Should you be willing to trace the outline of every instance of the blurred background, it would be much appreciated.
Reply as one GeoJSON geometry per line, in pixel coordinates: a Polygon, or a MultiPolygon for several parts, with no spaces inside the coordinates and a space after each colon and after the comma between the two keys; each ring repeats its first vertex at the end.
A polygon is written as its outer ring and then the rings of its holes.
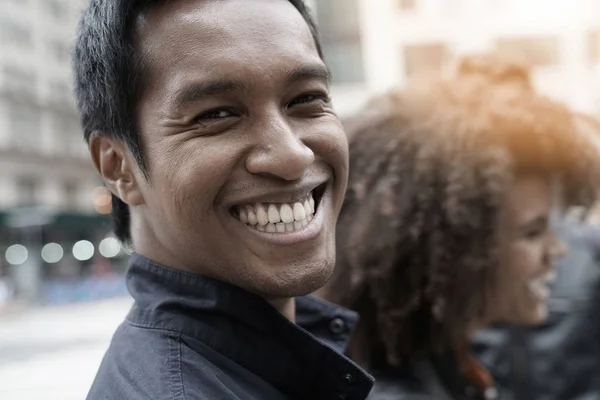
{"type": "MultiPolygon", "coordinates": [[[[131,305],[123,280],[128,253],[110,233],[110,196],[92,167],[82,137],[72,95],[70,55],[75,29],[84,0],[0,0],[0,399],[83,399],[112,333],[131,305]]],[[[534,80],[538,89],[580,111],[600,115],[600,0],[307,0],[318,18],[326,60],[332,71],[334,103],[341,115],[356,113],[367,96],[404,83],[417,74],[443,71],[457,56],[476,51],[496,51],[521,59],[534,67],[534,80]]]]}

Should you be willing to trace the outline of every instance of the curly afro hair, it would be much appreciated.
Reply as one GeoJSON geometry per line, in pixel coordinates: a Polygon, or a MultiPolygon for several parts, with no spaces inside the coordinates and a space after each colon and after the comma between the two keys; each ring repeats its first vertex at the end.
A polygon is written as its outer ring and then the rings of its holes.
{"type": "Polygon", "coordinates": [[[577,130],[573,115],[567,108],[536,93],[531,88],[528,71],[519,65],[484,55],[464,58],[451,78],[432,80],[389,92],[370,101],[361,117],[346,121],[350,147],[350,174],[348,191],[338,224],[338,265],[332,279],[322,293],[330,300],[358,311],[361,321],[349,350],[350,356],[366,366],[382,362],[394,365],[416,353],[464,345],[469,327],[485,313],[486,295],[499,264],[498,224],[507,193],[515,177],[522,173],[535,174],[559,180],[563,200],[568,203],[589,204],[593,199],[598,176],[597,155],[587,139],[577,130]]]}

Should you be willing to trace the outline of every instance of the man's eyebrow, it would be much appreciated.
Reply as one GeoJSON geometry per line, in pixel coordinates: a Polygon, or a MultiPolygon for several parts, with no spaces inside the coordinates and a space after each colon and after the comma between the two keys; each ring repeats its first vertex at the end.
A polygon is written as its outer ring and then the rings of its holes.
{"type": "Polygon", "coordinates": [[[217,95],[225,92],[242,91],[247,90],[248,86],[242,82],[226,79],[219,79],[215,80],[202,82],[194,82],[177,91],[173,96],[173,102],[176,106],[180,106],[192,102],[200,100],[204,98],[217,95]]]}
{"type": "Polygon", "coordinates": [[[287,83],[290,84],[296,83],[300,81],[315,79],[324,81],[326,84],[330,84],[331,75],[329,69],[325,65],[318,63],[312,64],[305,65],[295,69],[288,74],[287,79],[287,83]]]}
{"type": "MultiPolygon", "coordinates": [[[[182,88],[173,94],[173,103],[177,106],[181,106],[188,103],[200,100],[204,98],[227,92],[242,91],[248,90],[248,85],[244,82],[227,79],[217,79],[212,81],[200,82],[194,82],[182,88]]],[[[316,63],[305,65],[295,69],[288,73],[286,79],[287,84],[292,84],[301,81],[315,79],[324,81],[328,85],[330,81],[330,73],[325,65],[316,63]]]]}

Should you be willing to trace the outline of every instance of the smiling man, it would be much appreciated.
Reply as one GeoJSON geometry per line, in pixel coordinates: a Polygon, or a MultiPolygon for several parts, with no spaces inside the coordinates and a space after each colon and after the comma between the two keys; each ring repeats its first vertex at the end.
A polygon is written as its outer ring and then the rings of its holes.
{"type": "Polygon", "coordinates": [[[322,60],[313,20],[301,0],[91,0],[80,22],[74,58],[77,102],[92,160],[113,195],[113,214],[117,235],[135,249],[126,281],[136,303],[114,337],[89,395],[88,399],[365,399],[373,380],[340,353],[355,322],[355,314],[304,296],[322,286],[332,273],[335,255],[335,225],[347,183],[347,142],[330,100],[328,71],[322,60]]]}

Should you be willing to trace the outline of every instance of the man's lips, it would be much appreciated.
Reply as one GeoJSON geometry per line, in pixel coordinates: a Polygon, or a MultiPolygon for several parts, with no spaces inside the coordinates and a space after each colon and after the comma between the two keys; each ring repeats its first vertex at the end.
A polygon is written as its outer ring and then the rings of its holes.
{"type": "Polygon", "coordinates": [[[295,232],[300,230],[311,222],[317,209],[325,188],[325,184],[321,187],[317,187],[306,195],[291,202],[259,202],[246,204],[235,206],[231,209],[231,214],[236,218],[248,226],[259,231],[274,233],[286,233],[295,232]]]}
{"type": "Polygon", "coordinates": [[[237,196],[226,196],[226,200],[221,202],[230,210],[236,207],[261,203],[269,204],[272,203],[276,204],[281,203],[294,203],[298,201],[303,201],[311,192],[316,191],[320,196],[324,188],[330,179],[325,178],[294,184],[281,184],[274,187],[242,188],[236,189],[236,192],[242,192],[237,196]]]}

